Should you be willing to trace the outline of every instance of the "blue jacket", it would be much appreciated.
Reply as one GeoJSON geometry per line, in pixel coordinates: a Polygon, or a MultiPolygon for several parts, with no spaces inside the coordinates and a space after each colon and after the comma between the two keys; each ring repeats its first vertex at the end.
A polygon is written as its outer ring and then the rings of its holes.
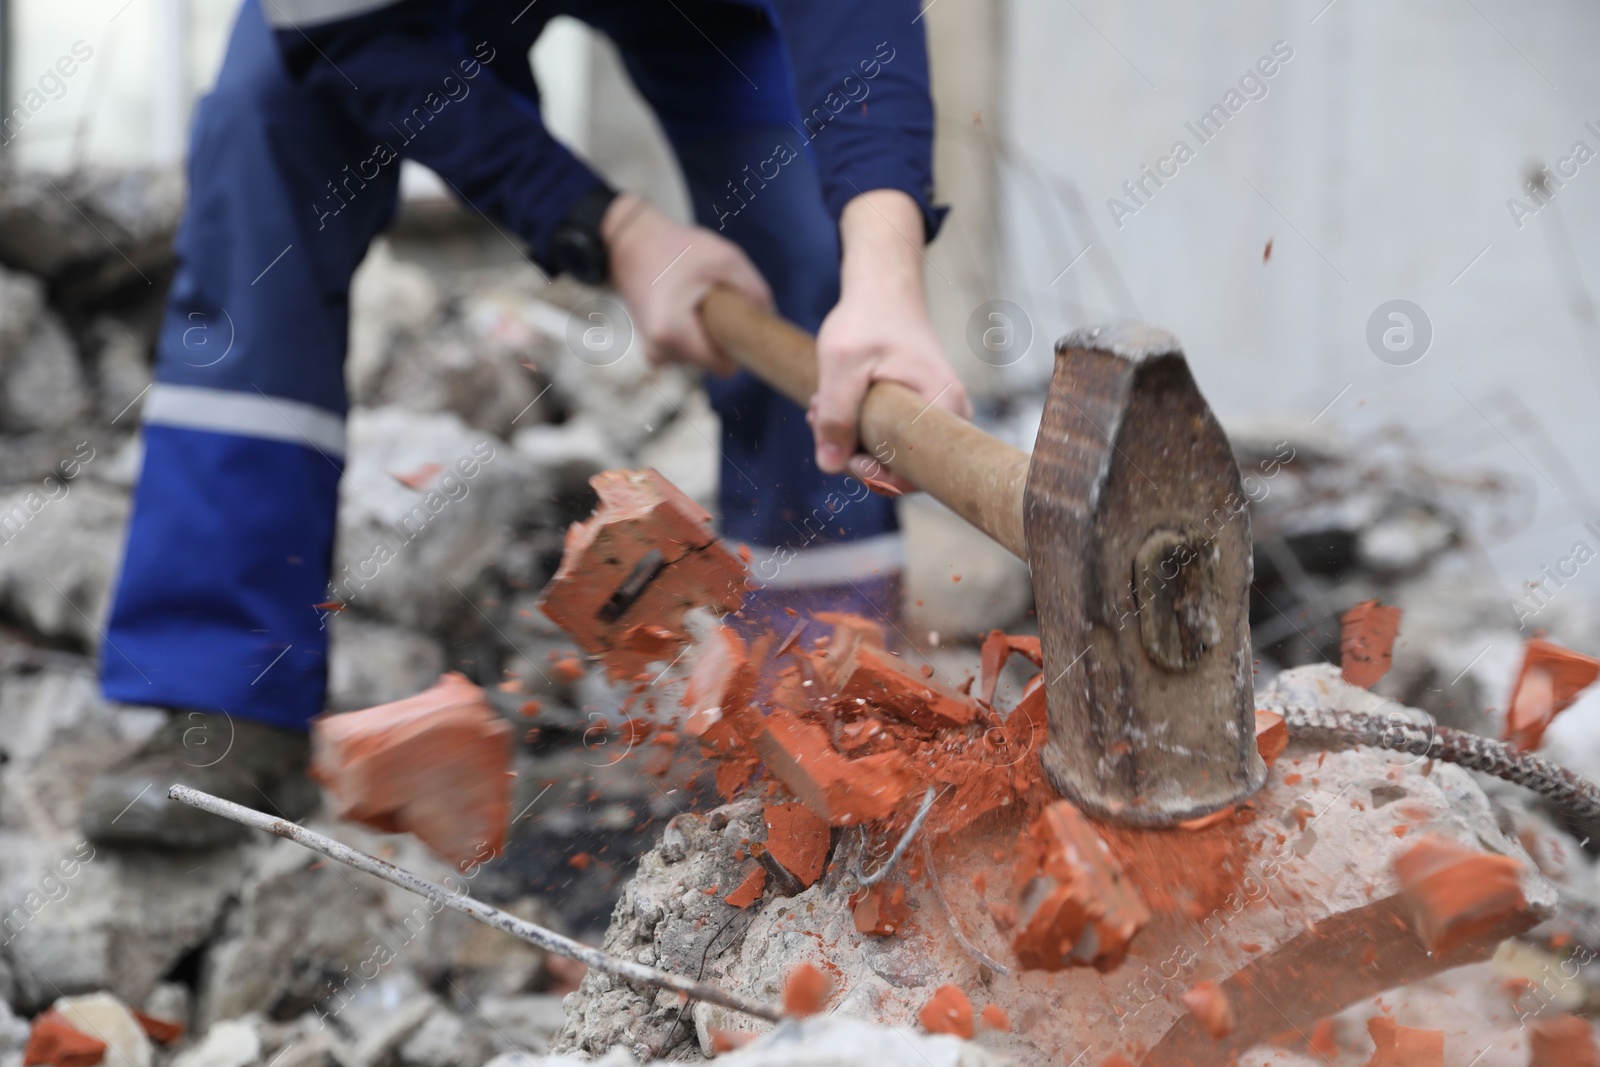
{"type": "Polygon", "coordinates": [[[871,189],[903,190],[920,204],[930,240],[944,213],[932,205],[932,112],[926,44],[915,0],[664,0],[581,0],[274,0],[263,5],[292,75],[349,116],[366,135],[437,172],[465,200],[519,234],[546,267],[551,231],[600,178],[544,129],[525,49],[554,14],[569,14],[631,32],[658,18],[681,18],[728,59],[728,66],[676,58],[669,47],[644,72],[629,64],[634,77],[652,76],[670,98],[672,88],[723,79],[727,85],[694,98],[715,100],[719,115],[664,114],[664,124],[705,128],[755,121],[790,126],[815,155],[827,207],[836,218],[850,198],[871,189]],[[448,107],[450,121],[429,121],[448,107]]]}

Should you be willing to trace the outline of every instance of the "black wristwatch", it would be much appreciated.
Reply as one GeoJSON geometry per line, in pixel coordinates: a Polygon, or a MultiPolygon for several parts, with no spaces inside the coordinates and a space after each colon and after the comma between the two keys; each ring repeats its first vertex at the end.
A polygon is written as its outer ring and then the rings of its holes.
{"type": "Polygon", "coordinates": [[[551,241],[551,252],[556,268],[581,282],[591,285],[602,285],[609,277],[609,254],[601,234],[601,223],[607,210],[618,195],[617,191],[600,182],[581,197],[554,231],[551,241]]]}

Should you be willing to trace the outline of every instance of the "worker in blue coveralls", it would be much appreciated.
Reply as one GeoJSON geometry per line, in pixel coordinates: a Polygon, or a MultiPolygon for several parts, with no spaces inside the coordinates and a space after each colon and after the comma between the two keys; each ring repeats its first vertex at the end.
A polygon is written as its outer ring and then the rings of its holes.
{"type": "Polygon", "coordinates": [[[808,604],[893,612],[902,557],[891,502],[863,488],[855,425],[861,398],[872,380],[899,380],[950,411],[971,415],[965,392],[942,356],[925,308],[921,254],[943,214],[932,202],[932,116],[925,40],[913,0],[245,0],[215,88],[199,105],[189,151],[189,198],[152,386],[143,405],[145,457],[101,660],[107,698],[172,710],[168,726],[90,787],[84,830],[99,842],[186,848],[224,843],[236,826],[165,800],[166,786],[179,781],[260,809],[302,815],[307,722],[323,709],[328,644],[316,604],[327,599],[344,436],[348,291],[353,271],[396,210],[400,159],[411,158],[434,170],[464,202],[524,240],[542,269],[616,287],[650,359],[732,370],[698,325],[696,305],[714,284],[730,285],[819,335],[820,387],[807,412],[744,373],[706,380],[722,424],[720,506],[723,536],[751,545],[754,578],[808,604]],[[607,35],[671,141],[700,225],[682,226],[643,200],[614,190],[545,130],[527,53],[555,15],[572,15],[607,35]],[[188,343],[196,337],[234,338],[224,357],[188,343]]]}

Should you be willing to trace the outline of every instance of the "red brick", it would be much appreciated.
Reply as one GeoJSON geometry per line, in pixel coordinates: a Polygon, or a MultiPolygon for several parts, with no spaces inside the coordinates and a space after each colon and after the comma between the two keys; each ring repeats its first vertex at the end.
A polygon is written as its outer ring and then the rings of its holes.
{"type": "Polygon", "coordinates": [[[129,1009],[141,1028],[151,1040],[164,1045],[171,1044],[183,1036],[186,1030],[185,1023],[168,1020],[149,1015],[137,1009],[129,1009]]]}
{"type": "Polygon", "coordinates": [[[1392,1018],[1380,1015],[1367,1020],[1367,1028],[1377,1048],[1364,1067],[1443,1067],[1444,1036],[1442,1031],[1418,1029],[1399,1026],[1392,1018]]]}
{"type": "Polygon", "coordinates": [[[1341,672],[1345,682],[1368,689],[1387,673],[1392,663],[1392,647],[1398,634],[1402,612],[1400,608],[1384,606],[1374,599],[1354,605],[1341,619],[1341,672]]]}
{"type": "Polygon", "coordinates": [[[830,825],[802,804],[790,803],[768,806],[764,811],[767,833],[766,848],[777,861],[805,887],[813,885],[822,874],[831,841],[830,825]]]}
{"type": "Polygon", "coordinates": [[[767,870],[758,863],[747,863],[745,876],[739,885],[724,898],[725,903],[742,909],[759,900],[764,890],[767,878],[767,870]]]}
{"type": "Polygon", "coordinates": [[[1570,1015],[1562,1015],[1547,1019],[1539,1019],[1532,1023],[1529,1029],[1530,1058],[1528,1067],[1600,1067],[1600,1045],[1596,1042],[1593,1025],[1586,1019],[1570,1015]]]}
{"type": "Polygon", "coordinates": [[[981,1012],[979,1018],[980,1022],[985,1028],[1000,1031],[1009,1031],[1011,1027],[1009,1016],[1005,1010],[994,1004],[989,1004],[981,1012]]]}
{"type": "Polygon", "coordinates": [[[1289,739],[1288,731],[1283,717],[1275,712],[1257,709],[1255,713],[1255,727],[1257,747],[1262,758],[1270,768],[1288,745],[1289,739]]]}
{"type": "Polygon", "coordinates": [[[1042,666],[1042,651],[1039,637],[1010,635],[998,630],[991,630],[983,642],[980,659],[980,696],[984,703],[992,705],[999,676],[1011,654],[1021,654],[1036,666],[1042,666]]]}
{"type": "Polygon", "coordinates": [[[587,651],[601,658],[614,679],[632,678],[652,661],[670,657],[662,648],[678,648],[689,639],[682,619],[691,608],[702,606],[723,612],[736,610],[742,603],[747,569],[737,556],[722,545],[710,525],[709,515],[657,472],[616,470],[598,474],[590,480],[601,500],[593,516],[568,528],[561,566],[542,594],[541,609],[587,651]],[[653,549],[661,553],[662,567],[633,602],[611,623],[600,618],[609,600],[653,549]],[[653,629],[634,631],[641,624],[653,629]],[[631,642],[623,637],[634,630],[631,642]]]}
{"type": "Polygon", "coordinates": [[[1571,705],[1582,690],[1594,682],[1600,673],[1600,660],[1564,648],[1546,640],[1534,638],[1527,642],[1504,729],[1504,739],[1522,751],[1533,751],[1539,747],[1545,730],[1556,715],[1571,705]]]}
{"type": "Polygon", "coordinates": [[[978,711],[973,700],[933,679],[924,677],[914,668],[886,650],[862,643],[857,645],[838,673],[837,695],[846,700],[861,700],[898,718],[928,730],[965,726],[976,718],[978,711]]]}
{"type": "Polygon", "coordinates": [[[1520,884],[1521,864],[1513,858],[1471,850],[1439,837],[1428,836],[1394,861],[1394,868],[1413,912],[1413,925],[1425,945],[1435,954],[1446,954],[1460,944],[1491,930],[1526,906],[1520,884]]]}
{"type": "Polygon", "coordinates": [[[1133,937],[1150,917],[1143,901],[1124,878],[1119,864],[1095,830],[1070,802],[1060,801],[1050,805],[1018,838],[1014,881],[1019,894],[1018,921],[1011,941],[1019,962],[1025,969],[1059,970],[1071,965],[1092,965],[1103,972],[1112,969],[1123,960],[1133,937]]]}
{"type": "Polygon", "coordinates": [[[682,706],[689,713],[684,725],[685,732],[699,738],[720,752],[726,752],[753,739],[752,733],[759,728],[759,718],[745,713],[756,688],[756,672],[750,663],[742,640],[729,627],[719,627],[698,646],[698,654],[683,693],[682,706]]]}
{"type": "Polygon", "coordinates": [[[49,1065],[53,1067],[90,1067],[101,1062],[107,1049],[107,1043],[76,1029],[57,1011],[49,1009],[34,1019],[23,1057],[24,1066],[49,1065]]]}
{"type": "Polygon", "coordinates": [[[1203,981],[1195,985],[1183,994],[1182,1001],[1190,1013],[1214,1039],[1224,1038],[1235,1029],[1235,1021],[1231,1005],[1225,993],[1215,982],[1203,981]]]}
{"type": "Polygon", "coordinates": [[[906,902],[904,885],[897,884],[890,886],[880,884],[862,888],[853,893],[849,899],[855,926],[862,935],[884,937],[891,936],[903,929],[910,916],[910,909],[906,902]]]}
{"type": "Polygon", "coordinates": [[[319,717],[313,724],[311,773],[326,789],[336,817],[358,822],[384,832],[411,832],[439,856],[458,864],[484,859],[484,845],[497,854],[503,845],[510,805],[513,727],[492,711],[482,690],[455,672],[444,674],[432,688],[403,700],[355,712],[319,717]]]}
{"type": "Polygon", "coordinates": [[[790,970],[785,979],[783,994],[783,1009],[785,1015],[794,1018],[802,1018],[817,1014],[824,1006],[831,991],[832,984],[826,976],[814,966],[808,963],[800,963],[790,970]]]}
{"type": "Polygon", "coordinates": [[[763,719],[757,747],[767,768],[815,813],[837,827],[881,820],[893,813],[916,783],[909,759],[900,751],[890,751],[852,760],[835,751],[825,731],[783,711],[774,711],[763,719]]]}
{"type": "Polygon", "coordinates": [[[924,1028],[931,1033],[951,1034],[964,1039],[971,1039],[975,1033],[973,1009],[970,1000],[959,987],[949,984],[938,986],[931,998],[919,1013],[918,1018],[924,1028]]]}

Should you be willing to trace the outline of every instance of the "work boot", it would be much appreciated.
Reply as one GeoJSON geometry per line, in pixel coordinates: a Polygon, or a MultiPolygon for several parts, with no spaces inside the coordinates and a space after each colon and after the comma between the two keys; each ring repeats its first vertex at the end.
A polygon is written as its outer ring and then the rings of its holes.
{"type": "Polygon", "coordinates": [[[309,735],[227,715],[195,711],[174,711],[165,725],[135,752],[99,775],[90,785],[83,807],[82,829],[90,840],[107,846],[202,849],[235,843],[251,831],[245,826],[167,798],[169,787],[178,783],[245,806],[293,820],[305,816],[315,803],[316,790],[305,776],[309,752],[309,735]]]}

